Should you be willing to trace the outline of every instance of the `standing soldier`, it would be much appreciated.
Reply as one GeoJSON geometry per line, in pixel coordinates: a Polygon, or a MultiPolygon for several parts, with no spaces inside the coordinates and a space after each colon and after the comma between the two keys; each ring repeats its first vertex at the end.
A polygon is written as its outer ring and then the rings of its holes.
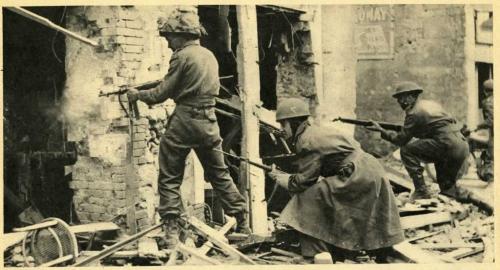
{"type": "Polygon", "coordinates": [[[214,55],[208,50],[200,45],[199,40],[202,28],[195,13],[177,10],[166,20],[162,19],[158,20],[160,35],[167,39],[169,46],[174,52],[171,58],[168,72],[161,83],[155,89],[143,90],[131,89],[128,93],[128,99],[132,102],[138,99],[148,104],[155,104],[163,102],[169,98],[174,99],[176,106],[173,115],[169,118],[165,133],[161,136],[159,154],[159,167],[158,186],[160,197],[159,214],[164,222],[168,244],[171,248],[177,243],[179,235],[179,218],[183,210],[180,194],[180,188],[183,178],[186,158],[191,149],[195,151],[203,166],[205,174],[205,179],[211,183],[219,198],[226,214],[236,217],[238,232],[250,233],[246,217],[246,203],[244,198],[238,191],[230,175],[222,153],[213,149],[221,150],[221,141],[220,132],[215,112],[215,99],[219,91],[218,63],[214,55]]]}
{"type": "Polygon", "coordinates": [[[336,262],[348,258],[353,259],[353,255],[362,250],[375,255],[377,262],[384,262],[384,258],[392,246],[404,240],[396,200],[390,185],[385,176],[384,169],[376,158],[364,152],[356,141],[343,135],[336,128],[313,126],[308,121],[309,111],[308,104],[298,98],[290,98],[278,103],[276,117],[292,144],[298,157],[298,173],[290,175],[275,169],[268,175],[294,195],[280,215],[280,219],[300,233],[301,252],[305,259],[321,252],[330,252],[336,262]]]}
{"type": "Polygon", "coordinates": [[[493,167],[493,163],[494,149],[493,144],[494,140],[493,127],[493,80],[488,78],[483,84],[484,91],[485,97],[482,102],[482,106],[483,116],[484,122],[477,127],[476,130],[484,129],[488,129],[489,131],[488,149],[483,153],[482,161],[483,163],[478,173],[482,179],[488,182],[494,180],[493,167]]]}
{"type": "Polygon", "coordinates": [[[459,171],[468,156],[469,150],[468,143],[460,131],[460,127],[457,123],[456,119],[443,109],[441,105],[434,101],[421,99],[419,95],[423,92],[423,88],[412,82],[402,82],[396,86],[396,90],[393,96],[397,101],[406,114],[403,129],[400,133],[383,129],[378,123],[372,121],[372,125],[368,129],[380,132],[382,138],[401,147],[401,159],[414,184],[415,190],[411,196],[411,200],[420,199],[427,199],[433,197],[425,183],[423,176],[423,168],[421,163],[434,163],[436,171],[436,177],[442,194],[454,197],[459,200],[464,200],[468,199],[467,191],[456,188],[456,182],[459,171]]]}

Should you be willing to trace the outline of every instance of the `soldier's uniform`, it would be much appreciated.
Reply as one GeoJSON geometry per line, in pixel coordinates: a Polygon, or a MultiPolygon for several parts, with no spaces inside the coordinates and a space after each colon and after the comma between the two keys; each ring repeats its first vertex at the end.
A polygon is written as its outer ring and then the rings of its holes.
{"type": "MultiPolygon", "coordinates": [[[[366,250],[370,251],[388,248],[404,240],[400,219],[395,197],[381,165],[377,159],[363,151],[357,142],[345,136],[335,128],[312,125],[306,121],[298,127],[293,140],[298,158],[298,174],[288,175],[288,190],[294,195],[280,215],[280,220],[301,233],[301,240],[302,256],[309,257],[323,251],[331,251],[336,256],[345,253],[337,251],[355,251],[366,250]]],[[[280,106],[289,106],[287,103],[280,106]]]]}
{"type": "Polygon", "coordinates": [[[160,140],[159,155],[159,167],[158,186],[160,198],[159,213],[163,220],[167,221],[167,236],[173,239],[177,237],[177,218],[184,211],[180,195],[180,187],[183,179],[186,157],[193,148],[203,167],[205,175],[205,180],[209,181],[216,192],[226,214],[237,217],[239,227],[248,230],[248,225],[245,218],[246,204],[244,197],[238,191],[230,175],[222,153],[214,150],[222,150],[222,141],[215,111],[215,99],[219,92],[218,62],[211,51],[199,45],[200,26],[196,15],[184,12],[178,12],[165,21],[160,18],[160,32],[167,36],[173,33],[187,33],[196,36],[175,50],[171,58],[168,72],[161,83],[153,89],[140,91],[129,92],[129,96],[149,104],[161,103],[170,98],[176,103],[175,110],[168,120],[166,129],[160,140]]]}
{"type": "Polygon", "coordinates": [[[182,211],[182,206],[179,189],[183,178],[186,157],[193,148],[204,167],[205,179],[209,181],[218,194],[224,209],[228,215],[235,215],[247,209],[244,198],[238,191],[230,175],[222,153],[213,149],[221,150],[221,139],[215,111],[215,98],[218,94],[219,88],[218,65],[214,55],[208,50],[199,45],[199,40],[187,42],[184,47],[176,51],[172,56],[168,73],[160,85],[151,90],[139,92],[139,100],[149,104],[154,104],[162,102],[169,98],[173,99],[176,104],[175,111],[169,120],[160,142],[159,163],[160,167],[159,178],[159,191],[160,197],[159,214],[163,217],[169,214],[179,215],[182,211]]]}
{"type": "MultiPolygon", "coordinates": [[[[480,168],[478,173],[483,180],[488,181],[493,180],[494,176],[493,170],[494,150],[494,138],[493,119],[494,115],[493,104],[494,101],[492,93],[487,98],[483,99],[482,104],[482,109],[484,122],[476,128],[479,129],[488,129],[489,131],[488,150],[484,151],[482,159],[483,164],[480,168]]],[[[493,80],[490,79],[484,82],[484,91],[493,91],[493,80]]]]}
{"type": "Polygon", "coordinates": [[[397,133],[393,131],[386,131],[381,134],[383,138],[401,147],[401,158],[404,165],[410,176],[413,180],[416,191],[421,190],[426,188],[423,178],[423,168],[421,163],[434,163],[436,171],[436,176],[441,192],[445,192],[451,188],[454,190],[459,171],[468,156],[469,148],[467,141],[460,131],[460,127],[455,119],[447,112],[437,102],[429,100],[417,99],[416,103],[405,111],[406,115],[402,132],[397,133]]]}

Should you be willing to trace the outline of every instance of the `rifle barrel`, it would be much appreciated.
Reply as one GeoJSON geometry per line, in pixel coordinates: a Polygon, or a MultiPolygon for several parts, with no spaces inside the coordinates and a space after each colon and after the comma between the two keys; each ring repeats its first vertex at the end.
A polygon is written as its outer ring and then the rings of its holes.
{"type": "Polygon", "coordinates": [[[255,166],[269,172],[272,171],[272,167],[270,166],[255,162],[243,157],[229,153],[226,152],[218,149],[212,149],[215,151],[220,152],[224,154],[238,159],[242,161],[244,161],[250,164],[251,165],[255,166]]]}

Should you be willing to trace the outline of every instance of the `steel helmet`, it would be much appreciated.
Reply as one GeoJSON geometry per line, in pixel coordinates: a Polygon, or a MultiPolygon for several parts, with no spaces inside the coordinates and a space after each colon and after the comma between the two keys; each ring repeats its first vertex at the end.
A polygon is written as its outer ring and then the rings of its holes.
{"type": "Polygon", "coordinates": [[[493,91],[493,80],[491,79],[486,80],[483,84],[484,90],[489,90],[493,91]]]}
{"type": "Polygon", "coordinates": [[[405,82],[401,82],[396,85],[396,89],[394,94],[392,96],[395,98],[400,95],[406,93],[414,92],[417,93],[422,93],[423,91],[422,87],[413,82],[407,81],[405,82]]]}
{"type": "Polygon", "coordinates": [[[196,36],[200,37],[204,30],[199,22],[199,18],[195,10],[189,9],[185,9],[177,8],[168,18],[162,17],[158,18],[157,22],[158,26],[159,33],[185,33],[192,34],[196,36]]]}
{"type": "Polygon", "coordinates": [[[301,99],[297,98],[288,98],[278,103],[276,114],[276,120],[279,121],[292,118],[306,116],[310,116],[309,107],[307,103],[301,99]]]}

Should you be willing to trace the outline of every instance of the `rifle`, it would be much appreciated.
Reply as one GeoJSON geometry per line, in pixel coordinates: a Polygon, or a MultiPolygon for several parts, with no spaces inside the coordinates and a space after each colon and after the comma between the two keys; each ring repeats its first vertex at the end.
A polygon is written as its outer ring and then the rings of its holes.
{"type": "MultiPolygon", "coordinates": [[[[367,127],[368,126],[372,126],[371,121],[366,120],[362,120],[346,118],[338,117],[333,120],[333,122],[339,121],[343,123],[358,125],[367,127]]],[[[403,126],[401,125],[386,122],[382,122],[374,121],[374,122],[378,123],[381,127],[385,129],[394,131],[399,132],[402,130],[403,126]]]]}
{"type": "MultiPolygon", "coordinates": [[[[252,161],[247,158],[246,158],[236,155],[217,149],[212,149],[215,151],[223,153],[225,155],[236,158],[242,161],[244,161],[252,165],[262,169],[267,172],[270,172],[274,169],[270,166],[266,165],[256,162],[252,161]]],[[[267,200],[267,204],[269,205],[273,198],[278,188],[278,184],[277,180],[274,184],[272,191],[268,199],[267,200]]],[[[262,203],[266,201],[265,197],[262,201],[262,203]]]]}
{"type": "MultiPolygon", "coordinates": [[[[160,80],[155,80],[142,83],[127,85],[121,85],[117,88],[120,90],[109,92],[104,92],[101,90],[99,94],[99,97],[108,97],[113,95],[117,95],[119,96],[127,93],[129,89],[134,88],[141,90],[149,89],[155,87],[162,82],[161,78],[160,80]]],[[[135,117],[138,118],[140,117],[138,109],[137,104],[136,102],[129,103],[130,110],[133,110],[135,117]]],[[[127,111],[121,102],[119,98],[120,105],[122,108],[127,114],[128,117],[129,115],[127,111]]]]}
{"type": "Polygon", "coordinates": [[[217,149],[212,149],[215,151],[223,153],[223,154],[246,162],[252,165],[262,169],[267,172],[271,172],[273,170],[271,166],[266,165],[256,162],[252,161],[247,158],[236,155],[217,149]]]}

